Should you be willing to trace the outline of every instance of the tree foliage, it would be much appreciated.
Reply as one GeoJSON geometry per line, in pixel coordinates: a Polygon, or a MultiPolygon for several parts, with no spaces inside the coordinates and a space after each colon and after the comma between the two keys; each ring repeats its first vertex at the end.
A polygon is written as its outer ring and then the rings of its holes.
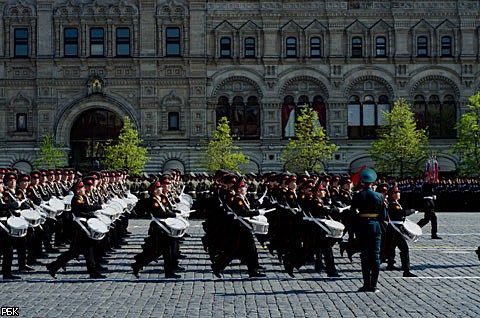
{"type": "Polygon", "coordinates": [[[391,112],[383,112],[383,117],[387,123],[378,130],[379,140],[372,142],[372,148],[368,151],[374,161],[377,171],[388,174],[403,177],[407,174],[415,174],[419,172],[424,161],[427,157],[428,143],[428,137],[425,130],[416,128],[414,115],[410,108],[410,104],[402,98],[395,102],[391,112]]]}
{"type": "Polygon", "coordinates": [[[114,142],[113,140],[108,140],[105,147],[106,157],[103,164],[109,169],[120,169],[127,168],[130,174],[141,174],[144,170],[145,165],[150,158],[146,156],[147,152],[146,148],[139,146],[142,141],[138,135],[139,135],[133,124],[127,115],[124,119],[124,124],[120,132],[118,142],[114,142]]]}
{"type": "Polygon", "coordinates": [[[285,164],[286,169],[293,172],[302,172],[307,171],[311,172],[324,170],[322,163],[328,161],[331,157],[333,152],[339,150],[335,144],[329,142],[329,139],[323,127],[320,125],[317,112],[311,108],[306,107],[301,110],[295,124],[295,138],[290,138],[286,147],[283,152],[282,160],[285,164]]]}
{"type": "Polygon", "coordinates": [[[234,145],[234,138],[231,134],[228,118],[222,117],[219,121],[216,129],[213,134],[213,138],[206,143],[203,148],[204,154],[201,155],[199,165],[203,168],[212,173],[217,170],[222,169],[234,172],[240,172],[240,164],[246,164],[250,161],[243,153],[236,151],[240,148],[234,145]]]}
{"type": "Polygon", "coordinates": [[[67,156],[66,151],[61,149],[65,146],[63,144],[57,145],[55,135],[51,133],[46,133],[43,138],[39,145],[40,153],[37,158],[33,163],[34,169],[45,169],[59,167],[65,167],[67,163],[67,156]]]}
{"type": "Polygon", "coordinates": [[[480,172],[480,92],[478,92],[469,98],[469,103],[468,107],[470,111],[462,115],[454,128],[458,130],[458,141],[451,146],[451,152],[459,155],[460,163],[459,168],[459,172],[468,175],[478,175],[480,172]]]}

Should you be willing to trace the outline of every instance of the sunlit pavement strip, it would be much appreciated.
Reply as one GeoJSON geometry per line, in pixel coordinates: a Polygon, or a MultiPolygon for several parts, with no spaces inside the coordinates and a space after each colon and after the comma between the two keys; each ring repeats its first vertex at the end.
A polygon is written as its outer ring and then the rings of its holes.
{"type": "MultiPolygon", "coordinates": [[[[162,260],[148,265],[140,274],[140,279],[136,279],[132,274],[130,266],[136,253],[140,252],[150,220],[131,220],[129,229],[133,234],[127,239],[128,243],[109,257],[107,278],[100,280],[88,279],[83,259],[79,262],[75,260],[67,264],[67,271],[59,270],[56,279],[50,278],[43,264],[35,266],[36,271],[31,273],[14,273],[23,276],[21,281],[0,281],[0,306],[5,307],[20,307],[20,317],[222,317],[226,316],[257,317],[480,317],[480,262],[474,252],[480,243],[480,233],[473,232],[480,227],[480,214],[458,213],[439,213],[439,234],[444,240],[430,240],[430,225],[424,227],[424,235],[416,242],[410,244],[411,269],[418,277],[404,278],[401,271],[385,271],[383,264],[379,282],[380,293],[376,294],[356,292],[362,284],[359,255],[355,255],[351,264],[346,257],[340,257],[338,247],[334,251],[337,266],[342,278],[327,278],[325,272],[316,273],[310,263],[295,274],[296,278],[290,278],[279,264],[276,256],[269,255],[266,248],[258,247],[261,264],[265,266],[267,278],[249,279],[246,268],[235,261],[224,271],[224,278],[218,279],[212,275],[208,258],[201,245],[202,228],[199,220],[191,220],[190,238],[185,238],[180,250],[188,257],[180,262],[186,269],[178,280],[164,278],[162,260]]],[[[411,219],[417,221],[424,215],[418,214],[411,219]]],[[[54,260],[52,256],[41,261],[46,263],[54,260]]],[[[400,266],[400,258],[397,251],[397,266],[400,266]]]]}

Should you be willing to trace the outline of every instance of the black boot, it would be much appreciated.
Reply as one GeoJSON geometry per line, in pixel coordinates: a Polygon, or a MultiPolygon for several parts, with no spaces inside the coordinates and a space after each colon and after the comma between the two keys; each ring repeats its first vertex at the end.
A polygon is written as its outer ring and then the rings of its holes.
{"type": "Polygon", "coordinates": [[[50,263],[46,265],[46,267],[51,277],[56,278],[56,273],[58,269],[58,268],[55,262],[51,263],[50,263]]]}

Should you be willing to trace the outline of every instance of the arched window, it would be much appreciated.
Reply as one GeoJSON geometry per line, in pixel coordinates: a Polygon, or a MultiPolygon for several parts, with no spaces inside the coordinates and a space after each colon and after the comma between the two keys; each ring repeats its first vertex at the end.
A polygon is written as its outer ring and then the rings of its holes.
{"type": "Polygon", "coordinates": [[[228,97],[224,96],[220,96],[218,100],[216,111],[216,120],[218,125],[218,121],[223,117],[226,117],[230,122],[230,109],[228,97]]]}
{"type": "Polygon", "coordinates": [[[296,105],[293,97],[289,95],[284,98],[284,99],[282,107],[282,136],[286,138],[290,137],[294,137],[294,126],[296,114],[296,105]]]}
{"type": "Polygon", "coordinates": [[[386,57],[386,38],[382,36],[378,36],[380,37],[376,37],[376,57],[386,57]]]}
{"type": "Polygon", "coordinates": [[[319,120],[319,122],[323,128],[324,127],[326,130],[326,105],[325,105],[323,97],[319,95],[315,96],[314,96],[312,104],[313,109],[317,112],[319,120]]]}
{"type": "Polygon", "coordinates": [[[445,95],[441,108],[441,114],[442,132],[445,137],[456,137],[456,132],[454,128],[456,123],[456,105],[455,100],[453,95],[445,95]]]}
{"type": "Polygon", "coordinates": [[[417,57],[427,57],[428,55],[428,40],[426,36],[419,36],[417,39],[417,57]]]}
{"type": "Polygon", "coordinates": [[[232,50],[231,39],[228,37],[222,37],[220,40],[220,57],[224,58],[228,58],[232,56],[232,50]]]}
{"type": "Polygon", "coordinates": [[[309,97],[305,95],[301,95],[298,99],[297,107],[298,106],[299,107],[308,107],[309,105],[309,97]]]}
{"type": "Polygon", "coordinates": [[[286,40],[286,57],[297,57],[297,39],[294,37],[288,37],[286,40]]]}
{"type": "Polygon", "coordinates": [[[444,57],[451,57],[452,55],[452,40],[450,36],[443,36],[441,39],[441,56],[444,57]]]}
{"type": "Polygon", "coordinates": [[[441,135],[440,112],[440,105],[441,107],[440,99],[438,95],[431,95],[428,102],[427,107],[427,114],[426,114],[428,130],[431,137],[439,136],[441,135]]]}
{"type": "Polygon", "coordinates": [[[245,132],[244,137],[260,137],[260,107],[258,99],[256,96],[250,96],[247,100],[246,110],[245,125],[245,132]]]}
{"type": "Polygon", "coordinates": [[[388,96],[384,95],[380,95],[382,96],[379,96],[377,107],[377,115],[378,121],[377,119],[378,125],[385,125],[386,123],[386,121],[383,115],[384,111],[385,113],[390,112],[390,104],[388,96]]]}
{"type": "Polygon", "coordinates": [[[217,124],[221,117],[227,117],[230,123],[231,133],[243,139],[254,138],[260,138],[260,105],[257,96],[249,96],[245,104],[244,99],[242,96],[235,96],[231,104],[229,104],[228,98],[222,95],[218,100],[216,111],[216,116],[217,124]]]}
{"type": "Polygon", "coordinates": [[[321,39],[318,37],[312,37],[310,40],[310,57],[321,57],[321,39]]]}
{"type": "Polygon", "coordinates": [[[256,57],[256,51],[255,42],[255,38],[251,37],[247,37],[249,38],[245,38],[244,43],[244,57],[249,58],[256,57]]]}
{"type": "Polygon", "coordinates": [[[351,50],[352,48],[352,57],[362,57],[363,55],[363,49],[362,38],[360,37],[353,37],[352,39],[351,46],[352,44],[351,50]]]}
{"type": "Polygon", "coordinates": [[[428,104],[423,95],[416,95],[413,107],[413,111],[415,115],[416,124],[418,129],[427,129],[429,138],[454,138],[456,133],[454,128],[456,121],[456,103],[453,95],[445,95],[442,103],[438,95],[431,95],[428,100],[428,104]]]}
{"type": "Polygon", "coordinates": [[[390,106],[388,96],[381,95],[376,103],[375,97],[371,95],[364,96],[363,103],[358,95],[353,95],[349,97],[348,110],[348,132],[349,138],[375,138],[377,135],[377,131],[380,126],[385,124],[382,113],[382,111],[390,111],[390,106]]]}
{"type": "Polygon", "coordinates": [[[426,127],[426,104],[424,96],[420,95],[416,95],[414,99],[413,108],[412,110],[414,113],[416,124],[417,129],[425,129],[426,127]]]}
{"type": "Polygon", "coordinates": [[[295,123],[298,116],[301,110],[305,108],[310,107],[317,112],[320,123],[322,127],[326,128],[326,105],[324,99],[321,95],[315,95],[312,100],[308,95],[303,95],[299,96],[295,104],[295,99],[292,95],[288,95],[283,98],[282,115],[282,135],[284,138],[295,137],[295,123]]]}

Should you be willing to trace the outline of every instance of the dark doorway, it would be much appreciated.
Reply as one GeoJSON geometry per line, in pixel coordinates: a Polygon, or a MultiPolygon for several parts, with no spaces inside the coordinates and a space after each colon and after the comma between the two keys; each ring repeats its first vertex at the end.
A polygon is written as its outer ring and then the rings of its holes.
{"type": "Polygon", "coordinates": [[[123,125],[121,118],[111,111],[100,109],[92,109],[81,114],[74,123],[71,132],[70,139],[71,151],[69,160],[70,165],[78,170],[83,171],[99,170],[103,168],[102,162],[105,157],[104,145],[108,139],[117,140],[121,129],[123,125]]]}

